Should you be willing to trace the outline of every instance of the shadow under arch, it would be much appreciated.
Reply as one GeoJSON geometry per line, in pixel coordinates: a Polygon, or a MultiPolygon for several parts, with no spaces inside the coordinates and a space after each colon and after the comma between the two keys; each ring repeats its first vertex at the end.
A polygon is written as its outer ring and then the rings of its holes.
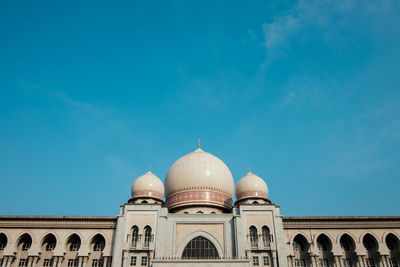
{"type": "Polygon", "coordinates": [[[203,237],[209,240],[215,247],[218,253],[218,256],[222,258],[223,256],[223,251],[222,247],[216,238],[207,232],[199,230],[200,231],[197,231],[193,232],[184,238],[181,242],[177,250],[176,255],[176,256],[181,257],[185,248],[190,241],[197,237],[203,237]]]}

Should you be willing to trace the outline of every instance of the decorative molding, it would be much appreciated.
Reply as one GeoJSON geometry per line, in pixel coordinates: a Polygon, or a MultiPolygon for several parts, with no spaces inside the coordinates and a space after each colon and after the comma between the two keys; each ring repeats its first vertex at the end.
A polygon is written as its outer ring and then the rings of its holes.
{"type": "Polygon", "coordinates": [[[163,199],[163,195],[161,193],[154,191],[150,191],[146,190],[148,191],[139,191],[135,192],[132,194],[132,198],[149,197],[150,197],[162,200],[163,199]]]}
{"type": "Polygon", "coordinates": [[[237,196],[237,200],[241,200],[249,198],[262,198],[268,200],[268,194],[266,192],[260,191],[245,191],[247,192],[243,192],[238,195],[237,196]]]}
{"type": "Polygon", "coordinates": [[[204,187],[199,188],[182,191],[177,192],[168,196],[166,201],[169,208],[174,208],[182,206],[195,205],[206,205],[223,207],[228,209],[232,208],[232,196],[221,191],[215,191],[211,189],[204,187]]]}

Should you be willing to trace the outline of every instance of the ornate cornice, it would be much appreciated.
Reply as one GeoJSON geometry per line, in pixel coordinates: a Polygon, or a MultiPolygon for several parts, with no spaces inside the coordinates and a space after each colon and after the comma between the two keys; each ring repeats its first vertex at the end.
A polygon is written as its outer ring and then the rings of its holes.
{"type": "Polygon", "coordinates": [[[214,188],[204,187],[191,187],[191,189],[186,190],[182,190],[173,194],[169,195],[166,200],[168,208],[174,208],[183,206],[198,205],[203,205],[216,206],[229,209],[232,208],[232,199],[231,195],[224,192],[220,190],[221,191],[214,190],[214,188]]]}
{"type": "Polygon", "coordinates": [[[95,228],[110,229],[114,229],[116,226],[117,217],[113,217],[87,216],[14,216],[4,215],[0,217],[0,227],[5,228],[23,227],[26,228],[49,228],[47,227],[56,228],[95,228]]]}

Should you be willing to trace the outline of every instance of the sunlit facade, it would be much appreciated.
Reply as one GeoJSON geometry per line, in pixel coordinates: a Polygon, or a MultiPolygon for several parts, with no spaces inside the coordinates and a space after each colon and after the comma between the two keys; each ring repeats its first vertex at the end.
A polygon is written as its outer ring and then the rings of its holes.
{"type": "Polygon", "coordinates": [[[178,159],[168,171],[164,183],[150,171],[134,180],[131,190],[131,197],[120,209],[119,215],[114,217],[34,216],[0,216],[0,267],[74,267],[189,266],[198,267],[227,266],[290,266],[332,266],[339,267],[356,266],[365,267],[380,266],[384,267],[397,266],[400,261],[400,217],[283,217],[280,213],[280,208],[268,198],[268,188],[264,180],[250,171],[235,184],[231,172],[224,162],[200,148],[178,159]],[[236,194],[236,202],[232,202],[236,194]]]}

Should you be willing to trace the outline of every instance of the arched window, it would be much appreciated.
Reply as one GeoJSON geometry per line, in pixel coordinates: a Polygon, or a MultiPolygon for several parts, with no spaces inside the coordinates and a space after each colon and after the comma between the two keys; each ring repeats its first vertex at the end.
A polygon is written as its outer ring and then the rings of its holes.
{"type": "Polygon", "coordinates": [[[4,250],[7,244],[7,240],[8,242],[6,235],[2,233],[0,235],[0,251],[4,250]]]}
{"type": "Polygon", "coordinates": [[[69,250],[70,251],[78,251],[81,245],[81,241],[80,237],[76,234],[74,234],[70,236],[67,242],[67,247],[69,250]]]}
{"type": "Polygon", "coordinates": [[[91,245],[93,249],[93,251],[103,251],[103,250],[105,246],[105,240],[103,236],[99,234],[98,234],[92,239],[92,243],[91,245]]]}
{"type": "Polygon", "coordinates": [[[151,231],[152,231],[150,226],[146,226],[144,230],[144,247],[149,247],[149,245],[151,241],[151,231]]]}
{"type": "Polygon", "coordinates": [[[133,226],[132,229],[132,247],[136,247],[139,237],[139,230],[137,226],[133,226]]]}
{"type": "Polygon", "coordinates": [[[256,227],[252,226],[249,228],[250,234],[250,238],[251,246],[253,247],[257,247],[258,243],[258,236],[256,227]]]}
{"type": "Polygon", "coordinates": [[[303,235],[299,234],[294,238],[293,243],[293,248],[295,252],[307,252],[308,250],[308,242],[306,238],[303,235]]]}
{"type": "Polygon", "coordinates": [[[263,243],[265,247],[270,246],[270,231],[268,227],[267,226],[263,226],[262,229],[262,235],[263,243]]]}
{"type": "Polygon", "coordinates": [[[343,234],[341,238],[340,239],[340,244],[343,250],[346,251],[354,251],[355,249],[355,245],[353,239],[347,234],[343,234]]]}
{"type": "Polygon", "coordinates": [[[29,250],[29,247],[30,249],[32,243],[32,239],[30,235],[28,234],[24,234],[20,239],[18,244],[18,248],[23,251],[25,251],[29,250]]]}
{"type": "Polygon", "coordinates": [[[393,234],[391,233],[387,235],[385,240],[387,246],[390,251],[390,257],[389,261],[391,265],[388,266],[398,266],[398,264],[400,261],[400,244],[399,239],[393,234]]]}
{"type": "Polygon", "coordinates": [[[200,259],[217,258],[219,257],[218,252],[213,243],[207,239],[203,237],[200,236],[193,239],[187,244],[183,252],[182,257],[182,258],[187,259],[200,259]]]}
{"type": "Polygon", "coordinates": [[[44,239],[42,247],[45,251],[53,251],[56,246],[56,239],[54,235],[52,234],[48,234],[44,239]]]}
{"type": "Polygon", "coordinates": [[[330,239],[324,234],[322,234],[318,236],[317,241],[317,245],[318,249],[322,252],[330,252],[332,249],[332,245],[330,239]]]}
{"type": "Polygon", "coordinates": [[[366,234],[363,239],[363,244],[366,250],[372,251],[376,251],[378,249],[378,245],[376,239],[370,234],[366,234]]]}

